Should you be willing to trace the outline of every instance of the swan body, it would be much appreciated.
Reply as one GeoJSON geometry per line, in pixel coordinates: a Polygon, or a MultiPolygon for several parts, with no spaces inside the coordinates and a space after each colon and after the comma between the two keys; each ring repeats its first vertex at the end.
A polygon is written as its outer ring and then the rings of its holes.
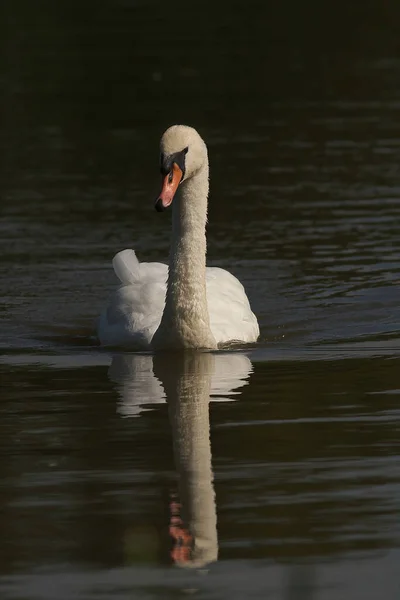
{"type": "MultiPolygon", "coordinates": [[[[101,343],[106,346],[120,346],[151,350],[153,337],[160,325],[165,305],[165,299],[167,288],[168,268],[166,264],[154,262],[139,262],[133,250],[124,250],[115,256],[113,262],[114,270],[121,282],[121,286],[113,293],[108,307],[101,315],[98,327],[98,333],[101,343]]],[[[217,267],[207,267],[206,272],[206,291],[211,331],[217,345],[234,341],[251,342],[257,339],[259,331],[257,321],[251,310],[245,291],[240,281],[227,271],[217,267]]]]}
{"type": "Polygon", "coordinates": [[[120,346],[135,349],[149,349],[158,350],[190,348],[207,349],[216,349],[218,345],[230,342],[255,342],[259,335],[259,328],[242,284],[226,270],[215,267],[206,267],[206,229],[208,189],[208,162],[206,145],[197,132],[189,127],[178,125],[168,128],[161,140],[161,171],[164,178],[162,191],[156,203],[157,210],[163,211],[172,203],[172,234],[169,265],[161,263],[139,263],[134,251],[129,249],[118,253],[113,260],[113,269],[122,284],[112,295],[108,306],[100,316],[97,331],[100,343],[105,346],[120,346]]]}

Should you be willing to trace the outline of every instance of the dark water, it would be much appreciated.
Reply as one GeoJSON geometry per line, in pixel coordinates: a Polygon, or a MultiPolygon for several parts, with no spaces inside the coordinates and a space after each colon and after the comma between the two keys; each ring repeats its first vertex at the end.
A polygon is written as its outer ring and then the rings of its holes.
{"type": "Polygon", "coordinates": [[[0,597],[6,599],[50,599],[213,598],[351,599],[399,598],[400,406],[400,61],[397,26],[400,10],[395,3],[294,3],[197,5],[106,0],[102,3],[2,3],[0,23],[1,155],[0,291],[1,295],[0,514],[0,597]],[[132,246],[143,260],[166,260],[171,217],[154,213],[153,202],[158,186],[158,139],[165,127],[177,121],[197,126],[209,145],[211,172],[208,263],[228,268],[244,282],[262,331],[256,347],[212,355],[207,353],[171,359],[135,354],[109,354],[96,346],[93,324],[115,282],[110,260],[116,251],[132,246]],[[193,552],[174,543],[169,531],[173,502],[178,503],[182,539],[195,538],[193,552]]]}

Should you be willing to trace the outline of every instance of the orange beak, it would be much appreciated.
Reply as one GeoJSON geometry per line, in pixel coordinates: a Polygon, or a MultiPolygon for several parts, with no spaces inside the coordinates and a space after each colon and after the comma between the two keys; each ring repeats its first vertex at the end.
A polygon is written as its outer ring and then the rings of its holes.
{"type": "Polygon", "coordinates": [[[170,206],[172,202],[178,187],[182,179],[183,173],[179,166],[174,162],[172,168],[169,174],[163,177],[162,188],[160,195],[155,204],[156,210],[160,212],[164,210],[170,206]]]}

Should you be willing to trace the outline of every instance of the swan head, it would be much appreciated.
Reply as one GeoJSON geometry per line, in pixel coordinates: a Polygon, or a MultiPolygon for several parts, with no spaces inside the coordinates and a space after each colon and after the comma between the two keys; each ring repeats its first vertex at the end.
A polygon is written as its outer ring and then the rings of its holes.
{"type": "Polygon", "coordinates": [[[181,183],[189,179],[202,169],[207,160],[207,148],[205,142],[194,128],[183,125],[173,125],[166,130],[163,135],[160,142],[160,168],[162,176],[162,190],[156,202],[155,206],[157,211],[163,211],[171,205],[176,192],[181,183]]]}

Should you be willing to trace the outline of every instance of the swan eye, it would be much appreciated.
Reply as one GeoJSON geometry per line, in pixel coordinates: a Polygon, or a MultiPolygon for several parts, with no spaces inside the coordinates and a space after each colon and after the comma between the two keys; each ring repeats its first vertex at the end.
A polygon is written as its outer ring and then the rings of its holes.
{"type": "Polygon", "coordinates": [[[187,146],[183,151],[185,155],[188,153],[189,148],[187,146]]]}

